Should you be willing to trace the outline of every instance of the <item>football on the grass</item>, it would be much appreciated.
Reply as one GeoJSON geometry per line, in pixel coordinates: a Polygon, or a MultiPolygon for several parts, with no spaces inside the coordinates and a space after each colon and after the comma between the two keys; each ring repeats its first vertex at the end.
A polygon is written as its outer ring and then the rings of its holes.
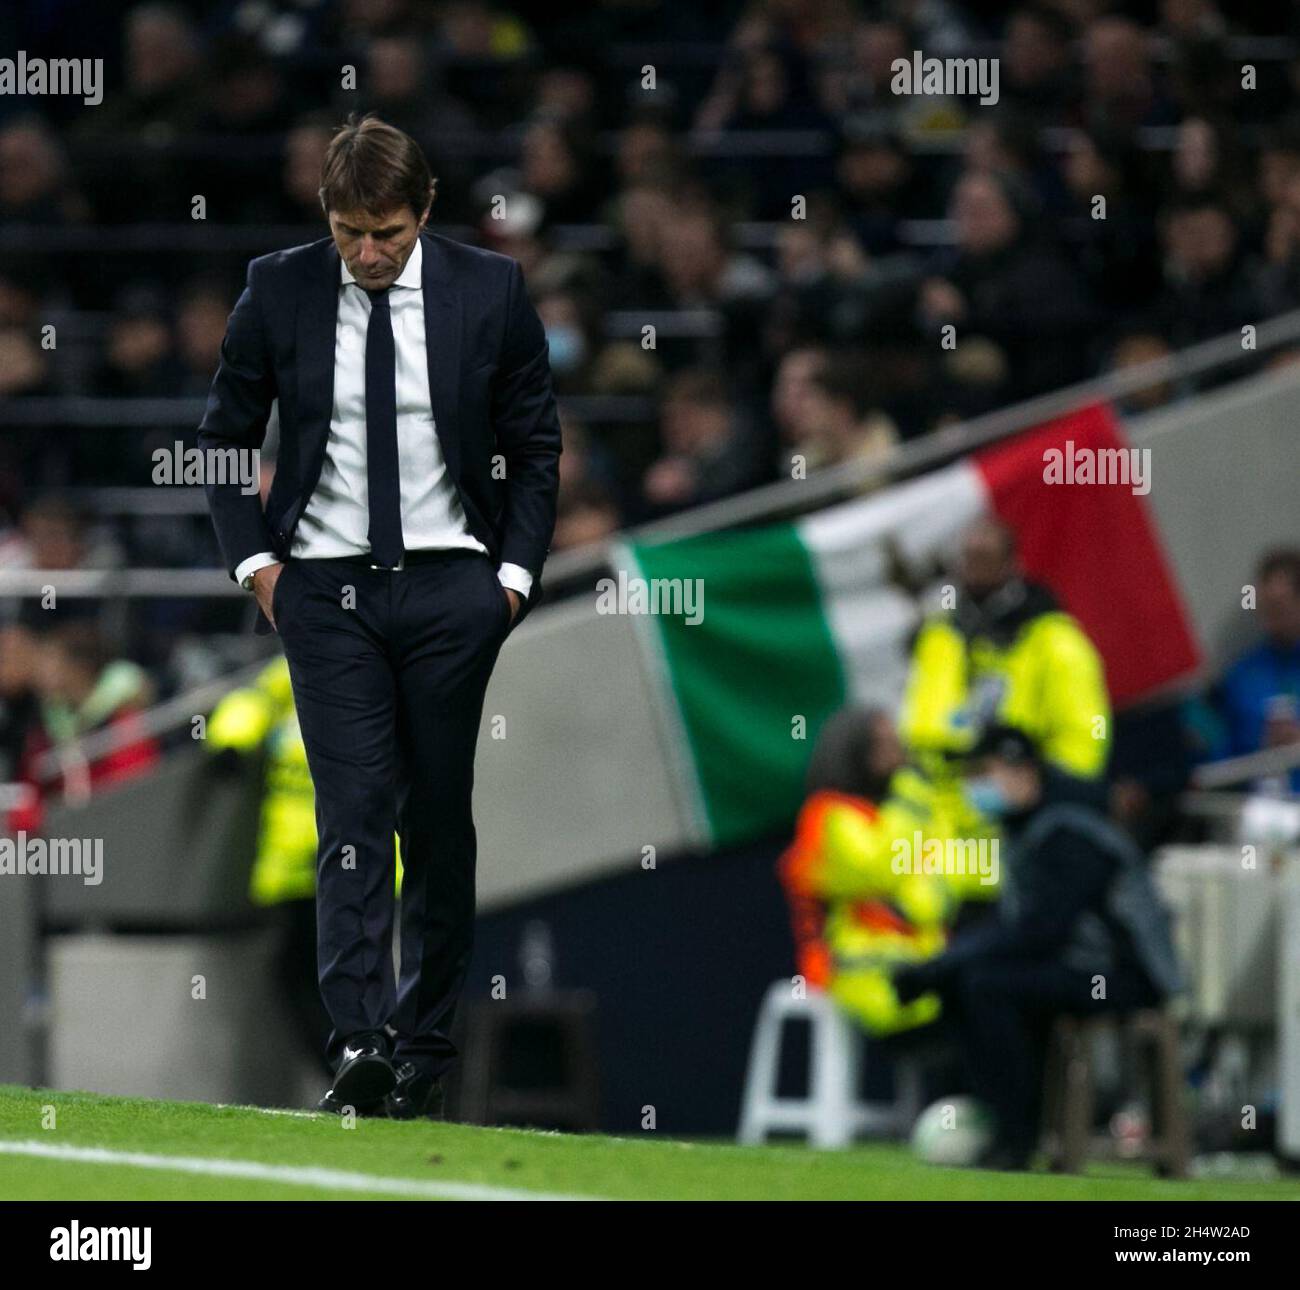
{"type": "Polygon", "coordinates": [[[911,1142],[914,1153],[925,1162],[936,1165],[957,1166],[971,1166],[993,1139],[993,1119],[983,1104],[969,1097],[958,1096],[945,1098],[931,1104],[919,1117],[914,1127],[911,1142]]]}

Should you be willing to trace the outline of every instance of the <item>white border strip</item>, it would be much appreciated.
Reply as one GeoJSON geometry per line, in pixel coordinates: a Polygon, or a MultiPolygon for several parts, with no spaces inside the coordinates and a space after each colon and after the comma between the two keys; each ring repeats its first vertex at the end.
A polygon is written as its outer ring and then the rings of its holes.
{"type": "Polygon", "coordinates": [[[27,1141],[0,1141],[0,1154],[90,1164],[107,1164],[207,1176],[271,1182],[324,1190],[382,1194],[429,1199],[469,1201],[546,1200],[583,1200],[591,1198],[495,1187],[491,1185],[449,1182],[427,1182],[412,1178],[390,1177],[316,1167],[305,1167],[267,1164],[262,1162],[128,1152],[27,1141]]]}
{"type": "MultiPolygon", "coordinates": [[[[652,616],[631,614],[630,619],[646,665],[648,689],[658,692],[660,702],[653,713],[667,763],[670,782],[675,786],[677,799],[688,836],[698,850],[712,847],[712,832],[694,753],[673,678],[662,633],[652,616]]],[[[631,543],[613,542],[610,548],[609,564],[616,578],[622,566],[631,578],[646,579],[631,543]]]]}

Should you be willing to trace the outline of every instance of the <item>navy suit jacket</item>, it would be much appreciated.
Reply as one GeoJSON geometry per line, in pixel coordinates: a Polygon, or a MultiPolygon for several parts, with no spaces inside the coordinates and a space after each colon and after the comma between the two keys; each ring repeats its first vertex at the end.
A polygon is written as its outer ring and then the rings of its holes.
{"type": "MultiPolygon", "coordinates": [[[[422,283],[432,414],[447,469],[457,488],[471,533],[485,544],[495,564],[516,563],[534,574],[531,592],[514,618],[516,626],[541,597],[541,573],[555,525],[561,439],[543,327],[527,296],[521,269],[514,259],[423,233],[422,283]]],[[[273,401],[279,399],[280,444],[275,477],[264,509],[258,496],[243,493],[238,482],[208,482],[206,491],[220,546],[231,575],[243,560],[265,550],[287,559],[297,522],[313,493],[324,462],[333,405],[336,318],[340,284],[340,258],[331,238],[260,257],[250,262],[246,286],[232,312],[197,441],[202,449],[260,449],[273,401]]]]}

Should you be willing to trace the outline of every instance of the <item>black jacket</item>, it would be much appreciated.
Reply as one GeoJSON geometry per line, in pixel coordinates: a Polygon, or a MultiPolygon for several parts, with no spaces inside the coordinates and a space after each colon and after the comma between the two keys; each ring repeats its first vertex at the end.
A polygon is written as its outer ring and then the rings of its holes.
{"type": "Polygon", "coordinates": [[[1042,799],[1032,810],[1006,818],[1002,849],[1002,892],[996,917],[955,938],[944,954],[905,973],[905,992],[913,997],[927,988],[937,987],[972,961],[1058,962],[1089,973],[1129,972],[1145,978],[1157,995],[1170,995],[1182,987],[1168,916],[1154,886],[1145,857],[1129,837],[1102,812],[1104,786],[1046,768],[1042,799]]]}
{"type": "MultiPolygon", "coordinates": [[[[527,296],[520,266],[510,258],[426,233],[422,235],[422,281],[432,413],[449,476],[455,481],[470,530],[487,548],[495,564],[514,563],[534,574],[531,593],[515,618],[516,626],[541,597],[541,572],[555,525],[561,439],[543,327],[527,296]],[[493,475],[493,457],[499,453],[505,467],[493,475]]],[[[258,496],[243,493],[238,483],[207,482],[207,494],[221,549],[231,574],[244,559],[265,550],[286,558],[299,517],[314,491],[324,461],[332,411],[340,260],[331,238],[261,257],[250,262],[246,287],[233,310],[197,440],[202,449],[259,449],[273,401],[279,399],[280,445],[275,477],[264,512],[258,496]]]]}

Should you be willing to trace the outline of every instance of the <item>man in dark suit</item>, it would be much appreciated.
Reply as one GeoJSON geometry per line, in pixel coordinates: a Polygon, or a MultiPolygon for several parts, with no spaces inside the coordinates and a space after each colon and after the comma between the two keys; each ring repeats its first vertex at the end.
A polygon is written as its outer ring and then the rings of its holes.
{"type": "Polygon", "coordinates": [[[410,1117],[439,1113],[442,1076],[456,1057],[449,1033],[472,946],[476,838],[471,809],[474,755],[487,682],[505,636],[535,604],[555,522],[560,438],[544,333],[514,260],[431,235],[425,229],[435,185],[417,143],[376,118],[353,119],[333,137],[323,166],[321,196],[332,237],[254,260],[232,315],[199,434],[202,449],[259,450],[276,399],[281,438],[275,478],[265,507],[236,483],[208,482],[208,498],[226,563],[282,638],[316,794],[319,839],[317,908],[319,981],[332,1028],[328,1055],[337,1073],[320,1109],[410,1117]],[[403,866],[400,971],[393,980],[394,830],[400,834],[403,866]]]}

